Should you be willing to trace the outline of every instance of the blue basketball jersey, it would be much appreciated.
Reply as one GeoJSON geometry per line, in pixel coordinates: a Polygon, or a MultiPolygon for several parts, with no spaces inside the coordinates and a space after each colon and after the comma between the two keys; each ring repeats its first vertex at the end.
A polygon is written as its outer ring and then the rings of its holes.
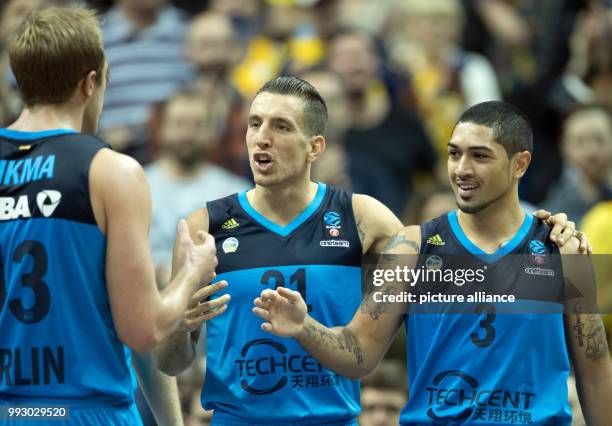
{"type": "Polygon", "coordinates": [[[207,323],[206,335],[207,365],[201,404],[207,409],[215,409],[213,424],[352,424],[359,411],[359,385],[324,368],[300,347],[295,339],[280,338],[260,330],[262,320],[252,313],[253,301],[264,289],[284,286],[300,292],[307,303],[310,315],[327,326],[339,326],[349,323],[360,303],[361,297],[360,269],[362,250],[353,213],[350,193],[319,183],[316,196],[310,205],[289,225],[282,227],[271,222],[251,207],[244,192],[207,203],[210,220],[209,230],[216,239],[218,260],[217,280],[228,280],[227,292],[233,297],[225,313],[207,323]]]}
{"type": "Polygon", "coordinates": [[[565,340],[562,305],[564,286],[558,248],[548,240],[549,227],[527,215],[515,237],[493,254],[486,254],[472,243],[462,231],[457,218],[457,211],[452,212],[421,225],[422,238],[419,264],[427,268],[434,264],[455,270],[459,268],[486,271],[487,294],[515,294],[522,313],[508,313],[508,303],[480,303],[466,304],[467,313],[450,313],[438,312],[416,313],[412,310],[406,317],[408,367],[409,371],[410,399],[401,414],[401,425],[443,424],[448,425],[571,425],[571,414],[568,403],[567,380],[570,369],[565,340]]]}
{"type": "Polygon", "coordinates": [[[90,202],[89,185],[89,170],[92,159],[106,144],[95,138],[68,130],[57,130],[40,132],[21,132],[0,128],[0,402],[15,404],[48,401],[69,406],[88,407],[132,404],[135,382],[130,370],[130,352],[119,340],[112,320],[105,279],[106,240],[96,224],[90,202]]]}

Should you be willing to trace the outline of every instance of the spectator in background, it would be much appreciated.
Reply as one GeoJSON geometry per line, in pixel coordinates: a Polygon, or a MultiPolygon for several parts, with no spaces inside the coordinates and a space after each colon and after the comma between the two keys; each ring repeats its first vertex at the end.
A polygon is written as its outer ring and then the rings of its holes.
{"type": "Polygon", "coordinates": [[[151,106],[157,102],[163,101],[177,92],[189,81],[189,69],[184,57],[184,48],[186,21],[186,16],[176,8],[168,4],[167,0],[117,0],[116,4],[108,11],[103,20],[102,30],[105,50],[111,73],[111,79],[108,85],[100,126],[105,140],[117,150],[131,155],[141,162],[147,162],[149,155],[147,144],[148,138],[145,125],[151,112],[151,106]]]}
{"type": "Polygon", "coordinates": [[[207,104],[214,119],[221,129],[223,144],[216,145],[211,152],[211,160],[236,174],[247,175],[248,161],[244,140],[246,132],[246,106],[243,98],[231,81],[231,69],[240,60],[241,50],[236,32],[229,17],[221,13],[205,12],[194,18],[189,29],[187,39],[187,55],[196,72],[193,89],[202,99],[215,100],[207,104]]]}
{"type": "Polygon", "coordinates": [[[529,171],[521,181],[520,190],[522,198],[537,205],[543,201],[549,186],[561,175],[562,163],[557,143],[561,138],[559,130],[567,109],[564,93],[563,81],[570,55],[570,36],[574,30],[576,19],[591,0],[462,0],[469,10],[470,21],[465,28],[469,34],[465,40],[467,48],[483,52],[491,61],[497,73],[504,99],[516,106],[526,113],[534,129],[534,146],[538,153],[534,158],[529,171]]]}
{"type": "Polygon", "coordinates": [[[564,168],[561,178],[551,188],[547,198],[543,204],[544,208],[554,211],[560,209],[579,222],[587,211],[598,202],[612,198],[612,120],[609,112],[603,107],[590,105],[578,108],[567,118],[563,126],[562,149],[562,155],[564,159],[564,168]]]}
{"type": "Polygon", "coordinates": [[[349,101],[344,84],[340,77],[336,74],[326,70],[319,70],[303,74],[302,78],[312,84],[322,96],[328,107],[328,113],[329,119],[326,131],[326,149],[320,159],[312,165],[311,172],[314,180],[328,183],[351,190],[356,193],[376,193],[379,200],[384,203],[394,199],[394,194],[387,184],[392,178],[389,172],[381,162],[367,155],[354,152],[349,157],[346,146],[346,135],[351,125],[351,115],[349,101]]]}
{"type": "MultiPolygon", "coordinates": [[[[356,30],[347,30],[336,35],[331,42],[328,60],[329,69],[339,75],[344,83],[348,95],[351,117],[351,125],[346,135],[346,144],[350,162],[357,155],[372,158],[372,168],[381,163],[385,168],[379,172],[389,178],[385,188],[375,188],[374,191],[365,193],[379,199],[398,215],[402,213],[412,193],[412,178],[417,169],[432,171],[436,161],[435,153],[417,116],[410,112],[402,110],[391,101],[389,94],[378,73],[381,66],[381,58],[370,35],[356,30]],[[378,190],[390,191],[391,199],[386,199],[378,190]]],[[[350,176],[354,184],[363,188],[369,185],[359,185],[360,174],[350,176]]]]}
{"type": "Polygon", "coordinates": [[[407,375],[405,368],[400,361],[385,359],[376,368],[373,372],[363,378],[361,382],[361,397],[362,411],[359,417],[359,422],[360,426],[397,426],[399,423],[399,418],[401,410],[408,400],[408,387],[406,379],[407,375]]]}
{"type": "Polygon", "coordinates": [[[395,69],[410,76],[412,83],[412,89],[420,116],[425,122],[429,135],[441,161],[444,165],[444,175],[446,175],[446,166],[447,144],[457,119],[463,110],[478,103],[491,100],[502,100],[495,72],[487,59],[483,56],[463,50],[459,45],[461,32],[464,22],[462,5],[459,0],[401,0],[397,2],[389,18],[389,33],[387,39],[387,47],[390,53],[390,59],[395,69]]]}
{"type": "Polygon", "coordinates": [[[158,274],[158,284],[164,284],[168,281],[175,235],[175,229],[179,219],[202,206],[208,200],[213,200],[251,187],[248,182],[208,162],[208,154],[212,146],[219,141],[217,129],[210,110],[204,100],[194,93],[179,93],[168,101],[162,113],[160,137],[160,159],[144,168],[151,188],[153,213],[150,236],[151,249],[158,274]]]}
{"type": "MultiPolygon", "coordinates": [[[[322,70],[305,73],[301,77],[315,88],[326,102],[329,118],[325,136],[326,142],[326,149],[322,156],[311,167],[312,180],[316,182],[323,182],[350,190],[352,185],[349,173],[350,167],[346,150],[345,141],[346,132],[351,123],[350,113],[347,96],[342,82],[339,76],[329,71],[322,70]]],[[[367,169],[361,171],[367,173],[367,169]]]]}
{"type": "Polygon", "coordinates": [[[293,75],[303,72],[320,63],[324,57],[324,48],[322,40],[317,35],[313,10],[300,5],[292,1],[277,1],[269,0],[263,3],[262,14],[262,22],[260,33],[251,39],[247,47],[243,61],[233,70],[233,79],[236,86],[244,97],[250,101],[260,87],[269,80],[277,76],[286,74],[293,75]]]}
{"type": "Polygon", "coordinates": [[[588,1],[589,7],[579,15],[573,32],[570,38],[570,58],[567,69],[562,80],[565,97],[559,95],[557,101],[564,107],[564,101],[570,106],[575,106],[576,103],[600,103],[612,111],[612,52],[610,45],[612,38],[612,3],[608,2],[608,7],[596,0],[588,1]]]}

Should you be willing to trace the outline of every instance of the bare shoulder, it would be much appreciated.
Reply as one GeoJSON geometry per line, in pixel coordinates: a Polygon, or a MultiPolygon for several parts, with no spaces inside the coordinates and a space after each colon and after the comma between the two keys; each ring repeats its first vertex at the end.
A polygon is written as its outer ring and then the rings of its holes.
{"type": "MultiPolygon", "coordinates": [[[[139,180],[145,178],[144,171],[141,165],[133,158],[123,154],[119,153],[107,148],[103,148],[95,156],[92,162],[90,172],[92,179],[99,178],[109,182],[115,182],[119,183],[124,182],[123,185],[131,183],[134,179],[139,180]]],[[[110,185],[104,185],[107,187],[110,185]]]]}
{"type": "Polygon", "coordinates": [[[374,198],[363,194],[353,194],[352,199],[352,205],[360,238],[362,243],[364,253],[381,250],[387,240],[401,229],[402,225],[400,221],[391,210],[382,203],[374,198]]]}
{"type": "Polygon", "coordinates": [[[383,253],[388,254],[416,254],[420,252],[421,233],[420,226],[416,225],[412,225],[403,228],[388,240],[383,249],[383,253]]]}
{"type": "Polygon", "coordinates": [[[207,208],[203,207],[193,212],[188,216],[187,221],[192,239],[196,233],[201,230],[207,232],[209,231],[209,214],[207,208]]]}
{"type": "Polygon", "coordinates": [[[95,219],[102,233],[106,234],[108,225],[109,215],[119,218],[125,218],[125,211],[131,211],[136,205],[142,217],[148,225],[150,218],[150,195],[147,180],[142,166],[131,157],[118,153],[107,148],[103,148],[93,158],[89,172],[89,179],[90,199],[95,219]]]}

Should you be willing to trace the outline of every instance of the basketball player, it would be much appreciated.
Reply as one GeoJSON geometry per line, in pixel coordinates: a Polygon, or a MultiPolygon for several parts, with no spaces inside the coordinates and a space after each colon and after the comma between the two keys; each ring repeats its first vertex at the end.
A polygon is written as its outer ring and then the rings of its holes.
{"type": "MultiPolygon", "coordinates": [[[[175,278],[161,295],[157,290],[147,236],[151,216],[150,197],[143,170],[134,160],[111,151],[105,143],[91,136],[96,131],[108,75],[98,24],[93,12],[79,8],[53,8],[32,13],[13,34],[8,47],[11,65],[24,103],[24,111],[9,128],[0,129],[0,385],[0,408],[3,416],[12,407],[27,404],[68,406],[68,424],[101,424],[124,425],[142,424],[132,398],[135,384],[130,371],[131,349],[138,352],[149,351],[178,325],[193,293],[212,278],[216,261],[213,237],[203,233],[193,236],[201,245],[191,240],[186,222],[179,223],[175,278]]],[[[204,288],[209,294],[222,287],[222,283],[204,288]]],[[[15,418],[2,417],[0,423],[18,424],[15,418]]]]}
{"type": "MultiPolygon", "coordinates": [[[[254,189],[211,202],[188,218],[192,233],[201,229],[208,230],[216,237],[219,260],[217,274],[230,283],[227,294],[214,300],[233,301],[222,307],[227,313],[208,323],[206,332],[207,366],[202,402],[205,409],[214,409],[213,425],[276,424],[305,424],[354,425],[359,411],[359,385],[322,367],[293,340],[273,339],[262,331],[250,311],[252,300],[264,288],[287,286],[297,290],[306,300],[308,310],[313,317],[327,325],[341,325],[349,321],[361,300],[360,268],[362,254],[381,250],[386,240],[401,227],[399,220],[381,203],[370,197],[354,194],[310,180],[310,167],[325,149],[326,106],[319,94],[310,84],[297,78],[279,77],[265,84],[253,100],[248,117],[247,145],[251,167],[256,185],[254,189]]],[[[161,370],[176,375],[189,366],[194,357],[194,346],[203,320],[216,311],[196,293],[181,329],[160,345],[158,356],[161,370]]]]}
{"type": "MultiPolygon", "coordinates": [[[[255,301],[254,313],[265,320],[262,329],[279,336],[292,336],[323,365],[344,376],[357,378],[372,370],[380,361],[402,322],[406,321],[410,398],[401,415],[401,425],[442,424],[512,424],[567,425],[571,423],[566,384],[571,359],[576,372],[583,410],[589,425],[610,425],[610,408],[612,404],[612,370],[601,319],[590,311],[574,308],[564,319],[562,301],[524,300],[538,307],[533,313],[497,314],[495,304],[480,305],[476,314],[382,314],[390,305],[383,302],[370,310],[371,316],[357,312],[348,326],[328,328],[307,312],[307,306],[300,293],[284,287],[266,289],[255,301]],[[556,310],[556,314],[539,313],[543,306],[556,310]]],[[[383,266],[398,254],[420,254],[419,261],[436,257],[440,264],[450,262],[449,254],[462,255],[463,261],[489,269],[488,285],[513,285],[529,299],[534,297],[529,291],[545,289],[555,295],[563,291],[563,276],[574,283],[581,283],[585,274],[565,265],[569,256],[563,257],[563,268],[554,264],[559,250],[548,241],[549,227],[521,211],[518,195],[518,181],[524,174],[531,160],[532,136],[530,125],[522,113],[510,105],[500,102],[486,102],[472,107],[460,117],[448,146],[448,171],[458,209],[422,225],[406,227],[386,245],[383,266]],[[537,255],[547,265],[535,268],[529,262],[537,255]]],[[[559,252],[578,254],[578,241],[572,238],[559,252]]],[[[406,285],[395,281],[388,289],[394,295],[406,285]]]]}

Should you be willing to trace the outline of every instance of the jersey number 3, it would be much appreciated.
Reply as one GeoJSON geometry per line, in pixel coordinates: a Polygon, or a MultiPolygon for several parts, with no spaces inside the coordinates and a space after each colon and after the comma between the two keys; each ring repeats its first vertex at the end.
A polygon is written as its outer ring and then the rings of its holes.
{"type": "MultiPolygon", "coordinates": [[[[49,311],[50,305],[50,293],[49,288],[43,280],[44,276],[47,272],[48,260],[46,249],[39,241],[27,240],[18,245],[13,256],[13,262],[18,263],[24,263],[28,264],[26,256],[32,259],[30,272],[21,274],[21,286],[30,289],[34,297],[33,302],[26,308],[21,298],[14,298],[8,301],[8,307],[15,317],[21,322],[27,324],[31,324],[39,322],[46,316],[49,311]]],[[[2,249],[0,245],[0,313],[4,310],[7,294],[4,266],[2,259],[2,249]]]]}
{"type": "Polygon", "coordinates": [[[493,327],[493,323],[496,318],[496,313],[494,305],[490,304],[482,304],[477,307],[476,312],[480,314],[486,312],[486,317],[480,321],[479,326],[486,331],[483,338],[480,337],[480,333],[472,333],[471,338],[472,342],[478,347],[483,348],[490,346],[493,342],[495,338],[496,332],[495,328],[493,327]]]}

